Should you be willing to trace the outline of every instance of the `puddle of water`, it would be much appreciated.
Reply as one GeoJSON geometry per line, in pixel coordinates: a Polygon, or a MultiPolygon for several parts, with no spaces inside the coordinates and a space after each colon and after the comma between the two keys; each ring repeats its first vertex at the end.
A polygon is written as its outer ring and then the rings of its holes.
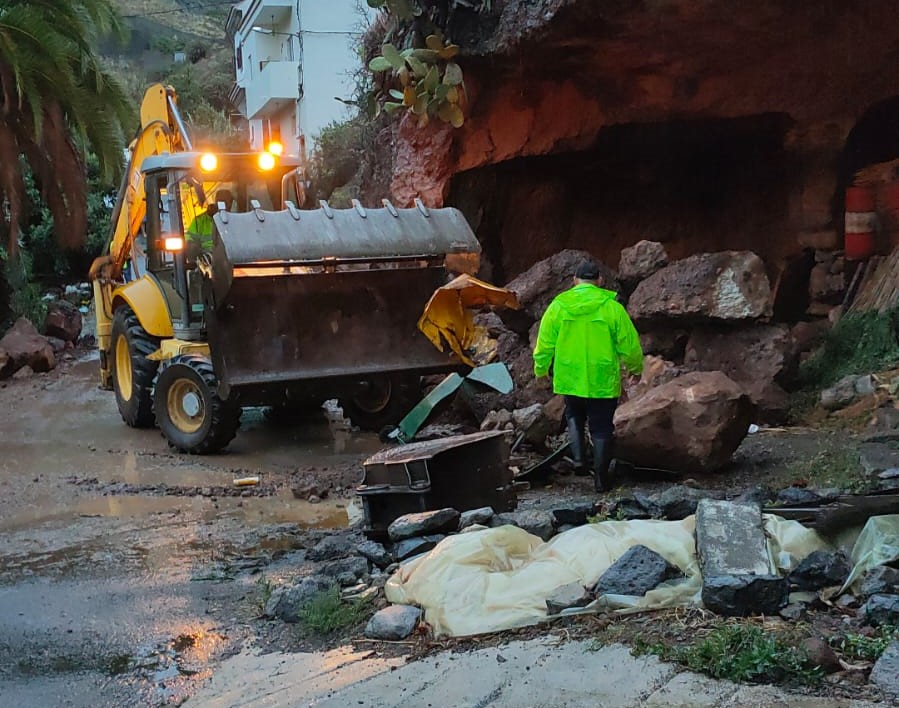
{"type": "Polygon", "coordinates": [[[139,518],[168,513],[195,513],[207,522],[225,517],[236,518],[248,525],[294,523],[303,528],[342,528],[362,518],[361,506],[354,500],[325,500],[317,504],[295,499],[287,492],[273,497],[221,497],[215,502],[205,497],[175,496],[121,495],[83,499],[71,504],[55,504],[39,505],[10,516],[0,521],[0,531],[7,532],[27,528],[39,523],[70,520],[74,518],[94,516],[120,518],[139,518]]]}

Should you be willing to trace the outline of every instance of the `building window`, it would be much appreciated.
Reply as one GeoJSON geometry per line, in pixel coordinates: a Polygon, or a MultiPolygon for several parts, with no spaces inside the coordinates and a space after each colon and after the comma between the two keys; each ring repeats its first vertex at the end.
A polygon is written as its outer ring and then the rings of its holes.
{"type": "Polygon", "coordinates": [[[235,56],[236,64],[238,71],[242,70],[243,66],[242,55],[242,45],[238,45],[235,56]]]}

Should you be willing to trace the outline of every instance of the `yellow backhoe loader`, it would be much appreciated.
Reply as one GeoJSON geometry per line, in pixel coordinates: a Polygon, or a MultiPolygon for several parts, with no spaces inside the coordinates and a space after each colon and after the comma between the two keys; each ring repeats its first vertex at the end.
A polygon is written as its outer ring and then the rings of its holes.
{"type": "Polygon", "coordinates": [[[141,124],[116,204],[108,250],[91,268],[96,307],[101,386],[114,391],[123,421],[136,428],[157,425],[172,446],[187,453],[210,453],[223,449],[237,433],[242,406],[291,406],[336,397],[354,424],[373,430],[397,422],[417,400],[420,375],[460,369],[459,357],[438,351],[416,327],[424,304],[452,273],[473,273],[478,267],[480,246],[464,218],[454,209],[396,208],[385,200],[383,208],[369,209],[354,200],[352,209],[298,209],[304,201],[302,159],[272,149],[256,154],[217,154],[194,151],[178,112],[175,92],[156,84],[148,89],[141,106],[141,124]]]}

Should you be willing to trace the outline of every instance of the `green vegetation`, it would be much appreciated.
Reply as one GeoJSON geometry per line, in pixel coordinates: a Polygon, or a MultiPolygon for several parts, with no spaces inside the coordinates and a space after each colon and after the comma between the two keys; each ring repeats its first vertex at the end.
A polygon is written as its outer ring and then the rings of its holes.
{"type": "Polygon", "coordinates": [[[870,661],[876,661],[895,638],[899,638],[899,627],[880,626],[871,637],[853,633],[831,637],[830,645],[845,657],[851,659],[870,661]]]}
{"type": "Polygon", "coordinates": [[[338,586],[333,587],[314,596],[300,613],[300,621],[304,629],[316,634],[329,634],[341,629],[357,624],[366,619],[371,612],[371,603],[367,601],[352,600],[348,601],[341,600],[338,586]]]}
{"type": "Polygon", "coordinates": [[[802,382],[806,388],[821,388],[831,385],[843,377],[852,374],[865,374],[889,368],[899,362],[899,309],[883,314],[874,312],[848,315],[841,319],[828,335],[822,347],[802,367],[800,373],[802,382]]]}
{"type": "Polygon", "coordinates": [[[810,458],[794,462],[788,467],[787,472],[790,481],[805,480],[812,486],[820,488],[835,487],[851,492],[859,492],[864,490],[859,454],[855,447],[843,441],[830,443],[810,458]]]}
{"type": "Polygon", "coordinates": [[[257,598],[257,606],[261,614],[264,613],[265,608],[275,589],[275,584],[270,580],[261,574],[257,580],[256,584],[258,593],[257,598]]]}
{"type": "Polygon", "coordinates": [[[453,60],[460,50],[457,45],[445,42],[442,37],[432,33],[426,39],[426,48],[407,48],[401,51],[390,42],[382,46],[382,54],[371,59],[368,65],[372,72],[387,72],[390,78],[385,88],[391,100],[384,100],[383,109],[389,113],[402,109],[408,109],[419,118],[419,127],[426,125],[430,118],[437,118],[458,128],[464,124],[465,117],[459,102],[464,100],[465,93],[462,70],[453,60]]]}
{"type": "Polygon", "coordinates": [[[723,625],[712,629],[704,638],[685,646],[669,646],[663,643],[636,645],[633,650],[634,655],[653,654],[664,660],[680,663],[693,671],[700,672],[716,678],[740,682],[761,682],[810,684],[817,683],[822,676],[821,668],[808,666],[807,656],[784,639],[750,624],[735,623],[723,625]]]}

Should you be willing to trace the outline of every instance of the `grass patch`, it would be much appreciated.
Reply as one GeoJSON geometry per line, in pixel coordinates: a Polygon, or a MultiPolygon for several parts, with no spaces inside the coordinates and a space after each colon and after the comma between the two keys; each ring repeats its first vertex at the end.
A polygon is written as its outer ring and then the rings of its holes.
{"type": "Polygon", "coordinates": [[[260,614],[264,613],[269,600],[274,592],[275,584],[262,573],[257,580],[256,584],[257,590],[257,604],[260,614]]]}
{"type": "Polygon", "coordinates": [[[899,308],[881,315],[875,312],[848,315],[842,318],[828,334],[822,347],[801,366],[800,379],[804,388],[819,388],[831,385],[845,376],[865,374],[889,368],[899,362],[899,308]]]}
{"type": "Polygon", "coordinates": [[[791,481],[806,480],[810,486],[819,488],[834,487],[854,493],[864,491],[866,486],[857,449],[848,442],[839,446],[827,446],[810,458],[791,463],[786,470],[791,481]]]}
{"type": "Polygon", "coordinates": [[[333,587],[315,595],[299,614],[300,622],[305,630],[318,634],[330,634],[336,631],[359,623],[368,618],[371,611],[371,602],[367,600],[341,600],[338,586],[333,587]]]}
{"type": "Polygon", "coordinates": [[[870,636],[851,633],[832,637],[829,642],[831,646],[846,658],[869,661],[876,661],[895,638],[899,638],[899,627],[883,626],[870,636]]]}
{"type": "Polygon", "coordinates": [[[705,638],[685,646],[670,646],[663,643],[647,644],[638,642],[632,650],[635,655],[648,654],[659,656],[662,660],[679,663],[693,671],[703,673],[715,678],[739,682],[759,682],[805,684],[816,684],[824,673],[818,668],[812,668],[807,665],[805,654],[793,646],[791,642],[764,631],[759,627],[743,624],[727,624],[711,630],[705,638]]]}

